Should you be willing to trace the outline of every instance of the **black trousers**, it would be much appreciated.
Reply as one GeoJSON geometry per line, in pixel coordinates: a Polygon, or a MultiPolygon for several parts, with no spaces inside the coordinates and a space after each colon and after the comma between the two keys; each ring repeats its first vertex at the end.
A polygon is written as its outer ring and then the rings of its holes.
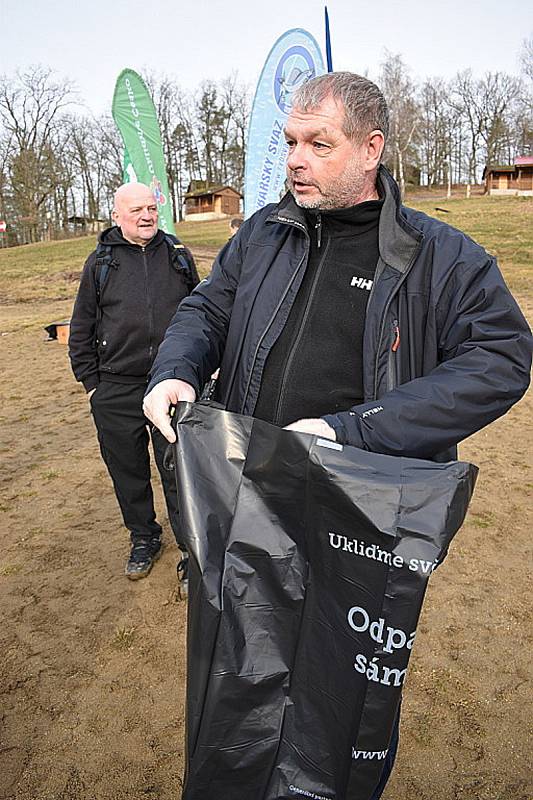
{"type": "Polygon", "coordinates": [[[162,529],[156,519],[151,481],[149,442],[151,438],[156,464],[161,478],[169,519],[177,543],[181,548],[181,533],[176,485],[174,473],[163,469],[163,458],[168,442],[157,429],[148,431],[149,422],[141,411],[145,385],[115,383],[110,381],[101,381],[90,399],[92,413],[97,430],[101,453],[112,480],[125,525],[130,532],[132,543],[140,539],[159,538],[162,529]]]}

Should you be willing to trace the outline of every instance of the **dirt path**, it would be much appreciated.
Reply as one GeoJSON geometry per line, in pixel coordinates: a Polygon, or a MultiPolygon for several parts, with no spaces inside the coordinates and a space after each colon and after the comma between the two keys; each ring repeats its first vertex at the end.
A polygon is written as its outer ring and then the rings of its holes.
{"type": "MultiPolygon", "coordinates": [[[[0,347],[4,378],[1,389],[2,436],[0,593],[4,619],[0,634],[0,800],[179,800],[183,762],[183,719],[186,606],[175,597],[177,552],[165,524],[166,550],[149,579],[132,584],[122,576],[128,542],[97,447],[85,396],[71,378],[65,346],[44,343],[43,324],[69,315],[71,302],[2,307],[0,347]]],[[[526,460],[531,444],[531,395],[502,420],[464,444],[461,455],[482,467],[471,513],[448,558],[432,579],[405,693],[400,756],[386,800],[530,800],[532,796],[529,694],[530,681],[531,607],[527,580],[531,559],[531,469],[526,460]]]]}

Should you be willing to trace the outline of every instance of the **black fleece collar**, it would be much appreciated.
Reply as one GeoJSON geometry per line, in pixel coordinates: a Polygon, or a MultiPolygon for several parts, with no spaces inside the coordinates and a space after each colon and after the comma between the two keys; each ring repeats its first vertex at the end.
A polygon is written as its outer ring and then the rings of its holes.
{"type": "MultiPolygon", "coordinates": [[[[126,246],[134,248],[141,248],[142,246],[130,242],[123,237],[120,227],[116,226],[113,226],[106,229],[99,235],[98,239],[101,244],[112,246],[126,246]]],[[[156,234],[145,247],[145,249],[152,249],[160,245],[164,240],[164,232],[159,228],[156,234]]]]}
{"type": "Polygon", "coordinates": [[[333,238],[358,236],[378,227],[379,219],[383,204],[383,200],[368,200],[351,207],[322,211],[315,209],[304,210],[309,230],[316,228],[319,216],[320,215],[322,225],[327,227],[328,235],[333,238]]]}
{"type": "MultiPolygon", "coordinates": [[[[379,221],[379,248],[380,256],[383,261],[402,273],[406,271],[412,262],[423,238],[423,234],[407,222],[401,211],[401,205],[399,189],[396,183],[386,168],[382,165],[378,169],[377,184],[379,196],[384,199],[379,221]]],[[[294,225],[302,229],[307,233],[306,212],[296,204],[292,195],[288,192],[280,201],[273,211],[267,218],[267,222],[274,222],[294,225]]]]}

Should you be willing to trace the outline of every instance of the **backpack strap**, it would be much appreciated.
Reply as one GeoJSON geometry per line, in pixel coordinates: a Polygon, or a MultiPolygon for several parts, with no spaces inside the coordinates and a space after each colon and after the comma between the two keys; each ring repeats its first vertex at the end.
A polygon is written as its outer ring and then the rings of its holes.
{"type": "Polygon", "coordinates": [[[172,263],[175,268],[183,277],[189,293],[191,292],[200,281],[196,266],[191,252],[175,235],[164,233],[165,239],[170,250],[172,263]]]}
{"type": "Polygon", "coordinates": [[[98,242],[96,249],[96,256],[94,276],[95,281],[96,297],[98,309],[100,309],[102,291],[108,276],[110,267],[117,265],[113,258],[111,245],[105,245],[98,242]]]}
{"type": "Polygon", "coordinates": [[[101,302],[102,291],[108,276],[110,267],[114,267],[118,266],[118,262],[113,259],[112,247],[98,242],[95,253],[96,255],[94,275],[96,295],[96,322],[94,330],[94,345],[96,349],[98,341],[98,328],[102,317],[101,302]]]}

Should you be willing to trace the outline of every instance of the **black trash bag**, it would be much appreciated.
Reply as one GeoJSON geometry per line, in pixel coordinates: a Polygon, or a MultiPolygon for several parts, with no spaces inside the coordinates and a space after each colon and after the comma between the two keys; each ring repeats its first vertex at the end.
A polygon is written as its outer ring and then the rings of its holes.
{"type": "Polygon", "coordinates": [[[473,465],[457,462],[441,463],[373,454],[200,404],[179,403],[176,413],[178,439],[174,452],[183,525],[190,555],[186,734],[186,769],[182,800],[292,800],[304,797],[319,800],[368,800],[379,781],[400,702],[402,687],[429,575],[444,556],[465,515],[478,471],[473,465]]]}

